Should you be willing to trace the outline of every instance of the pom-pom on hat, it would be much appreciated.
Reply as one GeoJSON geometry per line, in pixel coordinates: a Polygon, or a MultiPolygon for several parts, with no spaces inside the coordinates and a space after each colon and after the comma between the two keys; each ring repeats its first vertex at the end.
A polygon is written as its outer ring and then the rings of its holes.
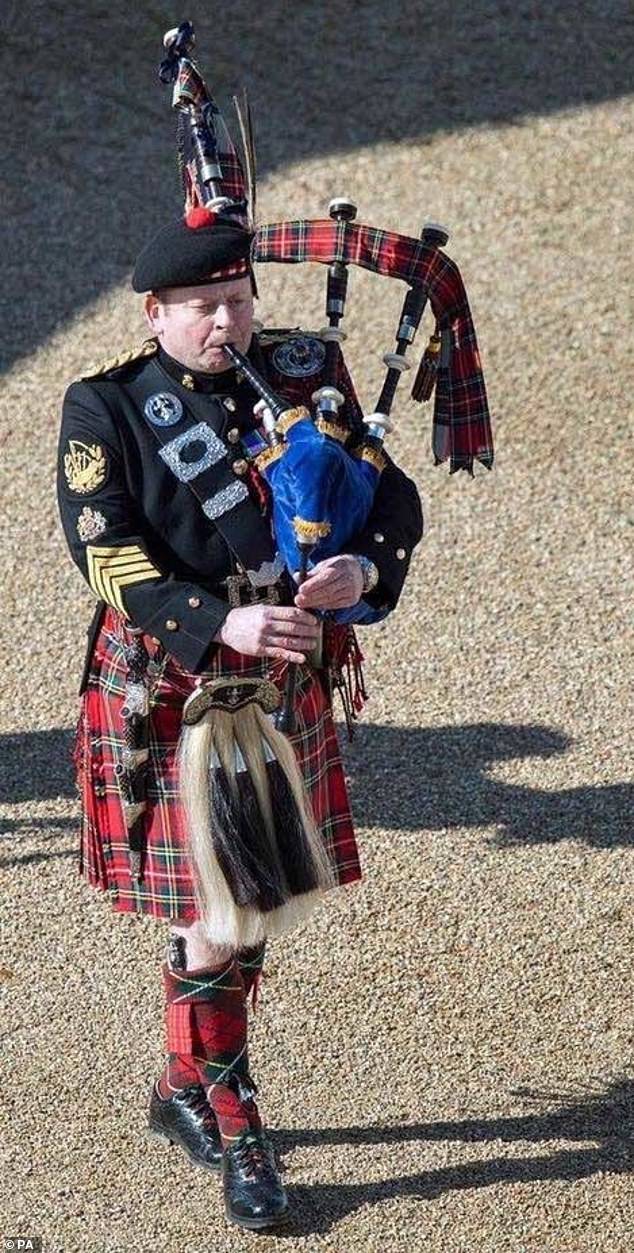
{"type": "Polygon", "coordinates": [[[252,232],[227,216],[202,206],[194,206],[186,215],[163,228],[148,242],[137,259],[132,278],[132,287],[137,293],[155,291],[170,287],[195,286],[245,277],[251,273],[250,260],[252,232]]]}

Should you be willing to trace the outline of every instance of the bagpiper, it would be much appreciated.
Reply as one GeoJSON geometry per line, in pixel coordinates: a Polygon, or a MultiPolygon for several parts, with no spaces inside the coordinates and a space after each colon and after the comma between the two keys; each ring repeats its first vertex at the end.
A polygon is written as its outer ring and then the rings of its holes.
{"type": "MultiPolygon", "coordinates": [[[[342,355],[340,329],[349,256],[322,253],[329,266],[328,327],[321,331],[261,329],[254,321],[254,260],[301,260],[281,253],[298,245],[285,232],[255,228],[255,180],[248,114],[241,113],[247,174],[191,56],[193,31],[188,23],[168,34],[161,77],[172,82],[179,115],[186,211],[149,241],[133,268],[133,289],[143,295],[150,337],[142,346],[73,382],[65,396],[59,448],[58,493],[62,522],[72,557],[97,598],[82,680],[75,760],[82,807],[80,870],[90,885],[108,894],[114,910],[163,918],[170,929],[163,971],[168,1055],[150,1096],[149,1127],[155,1135],[180,1146],[193,1163],[221,1173],[227,1218],[245,1228],[263,1229],[288,1219],[288,1200],[258,1108],[247,1045],[247,1000],[255,1007],[267,939],[304,918],[329,888],[359,882],[361,871],[332,711],[333,689],[340,688],[351,721],[364,701],[360,653],[351,623],[380,621],[397,605],[423,525],[418,489],[381,447],[390,407],[385,398],[366,422],[342,355]],[[335,445],[343,474],[369,465],[376,480],[362,514],[350,513],[350,498],[331,505],[356,521],[341,544],[338,519],[308,516],[320,463],[307,455],[285,484],[273,480],[302,430],[305,440],[320,438],[331,465],[335,445]],[[294,536],[303,570],[283,555],[284,505],[291,492],[294,536]],[[292,725],[280,723],[280,708],[291,693],[292,725]]],[[[445,404],[436,427],[455,468],[461,468],[458,440],[471,427],[471,453],[491,463],[487,418],[455,423],[445,404]]],[[[451,343],[442,361],[444,319],[424,357],[423,386],[452,376],[451,343]]],[[[354,225],[348,201],[338,201],[331,215],[332,227],[354,225]]],[[[398,377],[408,338],[401,337],[387,369],[398,377]]],[[[472,325],[461,305],[449,335],[472,325]]],[[[415,287],[420,313],[430,291],[415,287]]],[[[481,378],[472,335],[473,377],[481,378]]]]}

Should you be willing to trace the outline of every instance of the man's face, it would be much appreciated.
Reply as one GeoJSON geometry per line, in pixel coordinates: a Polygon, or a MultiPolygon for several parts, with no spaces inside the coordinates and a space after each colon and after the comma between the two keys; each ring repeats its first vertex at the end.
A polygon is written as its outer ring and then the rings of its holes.
{"type": "Polygon", "coordinates": [[[167,353],[188,369],[217,374],[231,367],[222,350],[222,344],[232,343],[243,353],[247,351],[252,337],[253,297],[250,277],[193,287],[171,288],[146,297],[146,315],[153,332],[167,353]]]}

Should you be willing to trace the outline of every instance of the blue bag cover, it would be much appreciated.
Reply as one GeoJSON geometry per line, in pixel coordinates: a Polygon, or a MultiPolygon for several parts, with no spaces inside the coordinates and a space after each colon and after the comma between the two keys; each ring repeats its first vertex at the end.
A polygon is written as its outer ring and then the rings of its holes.
{"type": "MultiPolygon", "coordinates": [[[[319,431],[309,415],[293,424],[287,432],[284,453],[264,468],[263,473],[272,490],[273,502],[273,525],[278,548],[291,577],[300,569],[301,557],[294,523],[297,518],[329,530],[318,538],[308,563],[309,569],[322,560],[345,551],[347,542],[365,525],[371,509],[379,476],[377,469],[368,462],[353,456],[335,439],[319,431]]],[[[357,605],[341,610],[327,611],[327,616],[336,622],[368,624],[382,620],[390,611],[375,609],[361,599],[357,605]]]]}

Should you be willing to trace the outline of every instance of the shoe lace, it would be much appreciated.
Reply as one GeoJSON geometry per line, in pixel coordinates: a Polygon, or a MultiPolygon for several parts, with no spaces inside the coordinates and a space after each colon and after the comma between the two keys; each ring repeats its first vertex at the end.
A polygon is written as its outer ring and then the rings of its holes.
{"type": "Polygon", "coordinates": [[[248,1178],[254,1179],[256,1170],[260,1178],[264,1172],[274,1177],[276,1173],[272,1157],[272,1149],[268,1142],[258,1137],[248,1135],[244,1140],[235,1153],[236,1160],[248,1178]]]}
{"type": "Polygon", "coordinates": [[[204,1089],[201,1088],[190,1095],[187,1100],[187,1104],[191,1112],[200,1117],[204,1124],[216,1125],[216,1119],[213,1111],[209,1103],[204,1089]]]}

